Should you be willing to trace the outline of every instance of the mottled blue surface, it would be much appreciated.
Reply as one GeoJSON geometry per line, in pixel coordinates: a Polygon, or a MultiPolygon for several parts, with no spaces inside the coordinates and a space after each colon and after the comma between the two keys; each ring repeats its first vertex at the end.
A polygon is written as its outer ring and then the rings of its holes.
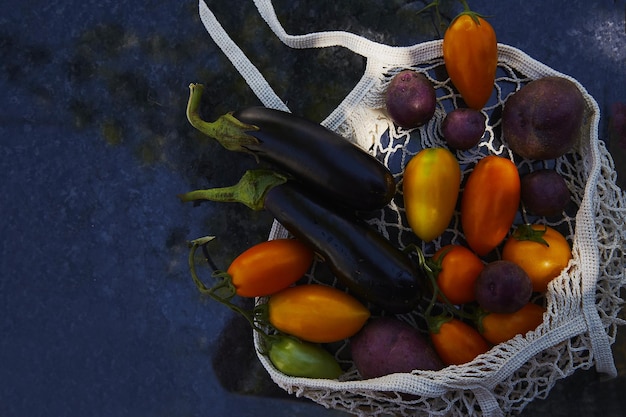
{"type": "MultiPolygon", "coordinates": [[[[187,267],[187,240],[206,234],[218,235],[215,260],[224,267],[238,252],[267,237],[272,219],[267,213],[254,213],[241,206],[181,205],[175,194],[196,188],[231,184],[255,161],[243,155],[232,155],[191,129],[183,115],[190,81],[209,85],[206,103],[207,118],[259,102],[206,33],[199,20],[196,2],[42,1],[16,2],[0,0],[0,196],[0,417],[127,416],[335,416],[344,415],[286,395],[273,384],[255,358],[249,329],[226,308],[202,299],[191,282],[187,267]]],[[[488,14],[501,42],[516,46],[538,60],[579,80],[597,100],[602,111],[601,134],[614,151],[620,184],[624,185],[624,137],[608,128],[615,103],[626,103],[626,5],[623,0],[530,2],[493,0],[470,2],[475,10],[488,14]]],[[[260,19],[250,0],[209,3],[225,26],[294,111],[321,121],[361,77],[363,59],[339,47],[321,51],[292,51],[279,42],[260,19]]],[[[411,14],[424,3],[396,0],[310,1],[276,0],[277,11],[289,33],[331,29],[349,30],[388,44],[407,45],[437,37],[431,18],[411,14]]],[[[608,381],[589,370],[558,383],[547,400],[538,400],[526,409],[524,416],[618,416],[626,406],[626,329],[622,329],[614,348],[619,377],[608,381]]],[[[459,6],[450,0],[442,9],[452,16],[459,6]]]]}

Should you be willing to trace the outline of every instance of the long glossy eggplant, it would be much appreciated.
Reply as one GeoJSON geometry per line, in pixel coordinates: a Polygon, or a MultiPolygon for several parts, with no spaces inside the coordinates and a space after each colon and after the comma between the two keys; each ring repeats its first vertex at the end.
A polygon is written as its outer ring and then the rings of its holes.
{"type": "Polygon", "coordinates": [[[184,201],[209,200],[227,202],[240,202],[255,210],[266,209],[292,234],[315,249],[326,262],[337,279],[355,295],[391,313],[406,313],[415,309],[420,300],[425,279],[421,269],[417,268],[405,253],[395,247],[373,228],[349,210],[341,210],[318,201],[301,188],[298,184],[270,171],[257,170],[247,172],[238,184],[228,187],[194,191],[178,196],[184,201]]]}
{"type": "Polygon", "coordinates": [[[290,174],[296,179],[310,186],[327,197],[343,205],[358,210],[369,210],[380,209],[389,203],[396,191],[395,181],[390,171],[374,157],[336,133],[313,121],[282,111],[265,107],[252,107],[224,115],[214,122],[207,122],[201,119],[198,112],[203,86],[199,84],[191,84],[187,115],[191,124],[201,132],[216,139],[226,148],[233,151],[248,152],[290,174]]]}

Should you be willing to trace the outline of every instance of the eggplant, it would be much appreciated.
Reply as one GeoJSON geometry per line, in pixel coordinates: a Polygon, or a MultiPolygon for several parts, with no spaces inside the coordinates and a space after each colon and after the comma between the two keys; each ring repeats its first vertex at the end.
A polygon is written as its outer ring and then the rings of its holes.
{"type": "Polygon", "coordinates": [[[382,208],[390,202],[396,191],[396,186],[393,176],[387,167],[373,156],[336,133],[313,121],[282,111],[265,107],[252,107],[223,115],[214,122],[207,122],[201,119],[198,112],[203,88],[202,84],[191,84],[189,101],[187,108],[187,118],[194,127],[203,133],[214,138],[228,150],[251,153],[259,160],[267,162],[341,205],[357,210],[368,211],[382,208]]]}
{"type": "Polygon", "coordinates": [[[340,283],[356,296],[393,314],[409,313],[415,309],[421,300],[426,279],[423,271],[415,266],[407,254],[395,247],[379,233],[352,211],[322,202],[301,187],[298,183],[272,171],[262,170],[247,171],[238,184],[228,187],[192,191],[178,196],[183,201],[208,200],[226,202],[240,202],[255,210],[265,209],[294,236],[311,246],[324,260],[340,283]]]}

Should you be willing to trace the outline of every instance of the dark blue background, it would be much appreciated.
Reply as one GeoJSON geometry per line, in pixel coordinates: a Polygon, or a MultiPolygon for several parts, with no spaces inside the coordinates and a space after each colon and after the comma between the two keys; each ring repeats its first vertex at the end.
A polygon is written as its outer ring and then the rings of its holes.
{"type": "MultiPolygon", "coordinates": [[[[247,246],[266,239],[273,219],[265,212],[254,213],[237,205],[195,207],[179,203],[175,195],[194,188],[231,184],[255,161],[239,154],[234,155],[202,137],[188,125],[184,113],[190,81],[207,84],[206,118],[259,102],[203,29],[195,1],[0,1],[0,197],[0,417],[75,416],[260,416],[340,416],[308,401],[287,396],[270,381],[254,355],[249,328],[224,307],[202,299],[191,282],[186,263],[186,241],[209,233],[218,236],[214,256],[222,267],[247,246]]],[[[488,14],[501,42],[516,46],[538,60],[579,80],[597,100],[602,111],[601,134],[615,156],[620,185],[624,186],[626,138],[608,127],[622,117],[617,104],[626,102],[626,5],[623,0],[530,2],[493,0],[470,2],[475,10],[488,14]]],[[[281,44],[260,19],[251,0],[208,1],[222,23],[294,111],[321,121],[338,103],[360,78],[364,59],[340,48],[296,52],[281,44]]],[[[348,30],[387,44],[408,45],[438,37],[431,16],[413,14],[425,3],[396,0],[305,1],[281,0],[274,3],[287,31],[294,34],[327,29],[348,30]]],[[[548,399],[535,401],[523,414],[529,416],[618,416],[626,406],[626,340],[623,327],[614,348],[619,377],[606,381],[592,371],[580,372],[556,385],[548,399]]],[[[442,11],[451,18],[459,9],[457,2],[443,2],[442,11]]]]}

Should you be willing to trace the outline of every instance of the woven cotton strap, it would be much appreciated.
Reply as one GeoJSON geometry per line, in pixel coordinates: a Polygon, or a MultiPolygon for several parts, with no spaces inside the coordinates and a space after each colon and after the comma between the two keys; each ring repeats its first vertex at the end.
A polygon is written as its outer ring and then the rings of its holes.
{"type": "MultiPolygon", "coordinates": [[[[284,44],[294,49],[322,48],[336,46],[344,47],[366,58],[367,62],[363,77],[342,102],[321,124],[334,131],[345,121],[346,115],[363,97],[370,89],[382,67],[377,57],[384,57],[386,63],[392,62],[399,66],[406,66],[418,60],[416,54],[423,54],[423,48],[410,47],[394,47],[374,42],[349,32],[339,31],[318,32],[301,35],[293,35],[287,34],[278,19],[271,1],[267,0],[253,0],[260,14],[271,29],[284,44]]],[[[266,107],[290,111],[286,105],[275,92],[258,69],[232,40],[203,0],[199,0],[199,12],[201,20],[211,37],[233,64],[256,95],[266,107]]],[[[423,56],[423,60],[432,59],[432,56],[423,56]]]]}
{"type": "Polygon", "coordinates": [[[260,14],[277,37],[286,45],[295,49],[324,48],[337,46],[346,48],[366,58],[367,64],[363,76],[358,83],[339,105],[321,124],[335,131],[344,121],[347,114],[358,104],[371,88],[383,66],[379,59],[384,58],[385,63],[393,63],[399,66],[408,66],[415,62],[417,49],[411,46],[407,47],[395,47],[375,42],[353,33],[342,31],[332,31],[316,32],[299,35],[292,35],[287,33],[281,24],[276,14],[271,0],[253,0],[260,14]]]}
{"type": "MultiPolygon", "coordinates": [[[[611,377],[617,376],[617,369],[614,362],[608,336],[605,332],[596,306],[596,288],[598,280],[599,270],[590,266],[598,264],[599,253],[596,245],[588,244],[585,251],[581,251],[583,275],[583,294],[582,298],[583,304],[583,312],[590,335],[593,350],[595,357],[595,367],[598,372],[606,373],[611,377]]],[[[577,216],[577,223],[581,225],[577,230],[595,230],[593,215],[597,212],[594,208],[595,201],[583,200],[577,216]]],[[[596,189],[601,172],[601,163],[596,163],[595,168],[590,174],[586,186],[588,190],[596,189]]],[[[598,149],[590,147],[591,158],[599,160],[598,149]]],[[[586,242],[593,242],[593,236],[591,232],[586,242]]],[[[597,123],[592,126],[597,135],[597,123]]],[[[584,243],[584,237],[577,236],[584,243]]],[[[600,115],[599,108],[596,114],[600,115]]]]}
{"type": "Polygon", "coordinates": [[[256,67],[245,55],[241,49],[236,45],[218,21],[213,13],[207,6],[203,0],[199,0],[199,14],[202,22],[213,40],[229,59],[245,80],[258,98],[260,99],[264,106],[285,111],[290,111],[285,103],[281,100],[256,67]]]}

